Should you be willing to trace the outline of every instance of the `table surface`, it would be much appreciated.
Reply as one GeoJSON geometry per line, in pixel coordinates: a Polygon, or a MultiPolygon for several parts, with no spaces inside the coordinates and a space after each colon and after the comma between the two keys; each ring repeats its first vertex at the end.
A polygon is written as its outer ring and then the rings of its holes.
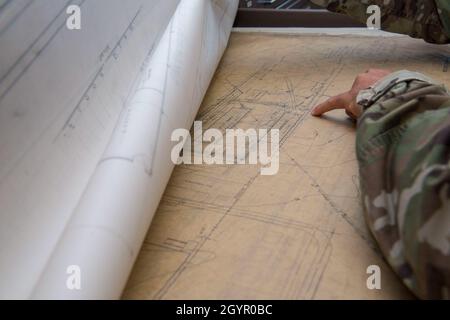
{"type": "Polygon", "coordinates": [[[229,45],[196,118],[203,121],[203,129],[262,128],[280,130],[280,167],[277,175],[261,176],[258,165],[181,165],[176,167],[159,206],[123,295],[124,299],[371,299],[412,298],[383,259],[365,224],[362,211],[354,147],[355,139],[355,125],[339,109],[321,118],[310,117],[309,110],[328,97],[347,90],[357,74],[373,67],[395,70],[406,69],[422,72],[448,85],[450,81],[449,72],[444,72],[444,57],[449,54],[449,46],[434,46],[406,37],[365,37],[357,35],[293,35],[253,33],[233,33],[229,45]],[[381,290],[368,290],[366,283],[370,264],[381,267],[381,290]]]}

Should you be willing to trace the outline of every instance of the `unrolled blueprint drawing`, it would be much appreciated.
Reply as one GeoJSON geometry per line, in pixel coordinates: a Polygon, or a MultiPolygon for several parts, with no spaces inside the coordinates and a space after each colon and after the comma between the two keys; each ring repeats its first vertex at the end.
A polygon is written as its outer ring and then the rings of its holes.
{"type": "Polygon", "coordinates": [[[52,1],[7,0],[0,3],[0,298],[74,298],[119,298],[173,167],[170,157],[170,135],[174,129],[190,127],[226,45],[237,8],[237,0],[106,0],[52,1]],[[78,5],[81,13],[81,30],[71,30],[66,27],[68,5],[78,5]],[[81,288],[71,288],[67,282],[70,266],[77,266],[81,272],[81,288]]]}

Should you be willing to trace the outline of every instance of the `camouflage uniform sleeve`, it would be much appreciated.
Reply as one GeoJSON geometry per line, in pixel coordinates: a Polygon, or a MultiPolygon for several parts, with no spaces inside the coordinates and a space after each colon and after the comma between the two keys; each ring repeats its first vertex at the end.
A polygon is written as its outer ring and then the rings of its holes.
{"type": "Polygon", "coordinates": [[[450,2],[447,0],[419,0],[415,1],[407,0],[310,0],[314,3],[331,11],[348,15],[365,24],[370,15],[367,12],[367,8],[371,5],[378,5],[381,10],[381,29],[386,31],[410,35],[411,37],[424,39],[426,41],[431,43],[442,44],[450,43],[450,2]]]}
{"type": "Polygon", "coordinates": [[[366,220],[386,259],[405,284],[420,298],[450,298],[450,105],[450,97],[446,88],[423,75],[402,71],[390,75],[359,95],[358,100],[364,111],[358,122],[356,149],[359,167],[362,199],[366,220]]]}

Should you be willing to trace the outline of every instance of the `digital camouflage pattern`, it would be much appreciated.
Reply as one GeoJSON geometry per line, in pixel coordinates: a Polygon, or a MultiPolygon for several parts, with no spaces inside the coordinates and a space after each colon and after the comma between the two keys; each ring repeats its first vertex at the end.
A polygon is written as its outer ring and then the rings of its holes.
{"type": "Polygon", "coordinates": [[[365,106],[363,114],[358,120],[356,149],[360,173],[360,180],[365,214],[368,225],[388,262],[403,281],[418,297],[425,299],[450,299],[450,97],[445,87],[423,80],[411,79],[400,72],[394,75],[393,80],[374,87],[377,92],[365,106]]]}
{"type": "Polygon", "coordinates": [[[410,35],[411,37],[424,39],[426,41],[432,43],[443,44],[450,43],[450,0],[312,0],[310,1],[331,11],[348,15],[365,24],[370,14],[366,13],[369,5],[378,5],[381,10],[381,29],[386,31],[410,35]]]}

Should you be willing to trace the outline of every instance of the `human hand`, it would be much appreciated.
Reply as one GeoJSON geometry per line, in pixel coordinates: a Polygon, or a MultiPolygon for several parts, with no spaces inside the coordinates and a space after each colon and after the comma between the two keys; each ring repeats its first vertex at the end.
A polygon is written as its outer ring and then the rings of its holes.
{"type": "Polygon", "coordinates": [[[392,72],[388,70],[378,69],[369,69],[368,71],[357,76],[352,87],[349,91],[330,98],[326,101],[316,106],[311,113],[315,116],[320,116],[329,111],[336,109],[344,109],[348,116],[356,120],[361,115],[362,111],[361,107],[358,106],[356,100],[357,96],[360,91],[368,88],[392,72]]]}

